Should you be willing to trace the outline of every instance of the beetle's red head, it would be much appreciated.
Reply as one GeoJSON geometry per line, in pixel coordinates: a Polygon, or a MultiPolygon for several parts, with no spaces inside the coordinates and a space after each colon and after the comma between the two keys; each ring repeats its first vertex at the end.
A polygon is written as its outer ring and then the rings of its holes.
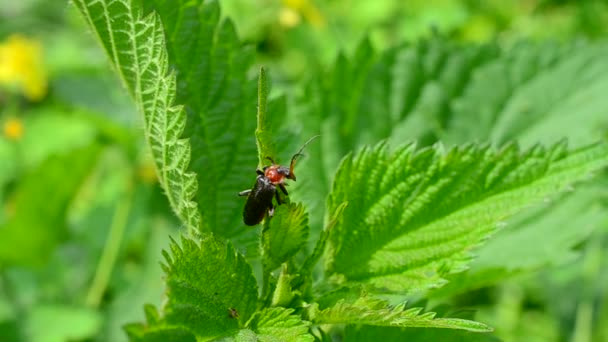
{"type": "Polygon", "coordinates": [[[271,157],[267,157],[265,158],[271,161],[272,165],[264,168],[264,173],[265,177],[269,179],[274,185],[279,184],[284,182],[285,178],[291,180],[296,181],[296,177],[294,171],[295,164],[298,157],[303,156],[302,152],[305,147],[313,140],[319,136],[317,135],[309,139],[292,158],[290,164],[289,168],[283,166],[277,165],[271,157]]]}
{"type": "Polygon", "coordinates": [[[295,177],[292,177],[292,173],[291,173],[289,168],[274,164],[265,168],[264,173],[265,177],[269,179],[274,185],[279,184],[284,182],[285,178],[295,180],[295,177]]]}

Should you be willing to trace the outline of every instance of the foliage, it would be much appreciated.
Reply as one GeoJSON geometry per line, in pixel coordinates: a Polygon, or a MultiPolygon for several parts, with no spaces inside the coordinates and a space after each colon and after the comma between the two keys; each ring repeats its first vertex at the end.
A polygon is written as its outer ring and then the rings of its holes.
{"type": "MultiPolygon", "coordinates": [[[[363,38],[341,25],[347,43],[331,45],[332,36],[307,46],[306,73],[290,57],[268,54],[276,38],[290,48],[338,26],[345,16],[328,17],[342,1],[322,6],[309,1],[283,2],[279,9],[282,30],[268,30],[286,35],[258,41],[257,51],[236,32],[244,23],[224,18],[219,6],[233,8],[237,2],[196,1],[72,0],[73,30],[65,36],[55,33],[58,11],[51,10],[35,23],[49,28],[40,41],[50,45],[49,92],[36,104],[14,92],[0,93],[0,123],[5,137],[0,137],[0,283],[0,336],[10,341],[47,338],[152,341],[250,340],[285,341],[397,339],[469,340],[600,339],[607,334],[600,322],[605,315],[602,257],[605,251],[607,211],[605,167],[608,163],[606,99],[608,68],[605,41],[515,41],[513,30],[521,24],[504,20],[518,11],[491,2],[474,12],[475,4],[381,2],[351,9],[346,20],[391,23],[408,11],[408,29],[388,26],[363,38]],[[250,187],[269,156],[284,166],[302,142],[319,134],[296,163],[297,182],[288,180],[289,192],[260,226],[252,229],[241,224],[244,201],[236,193],[250,187]],[[73,47],[91,40],[73,31],[92,32],[122,82],[122,89],[108,71],[106,60],[73,47]],[[485,34],[502,31],[503,36],[487,43],[461,43],[479,36],[476,27],[490,16],[499,18],[485,34]],[[442,19],[434,31],[427,28],[428,12],[442,19]],[[81,322],[78,328],[62,323],[47,329],[53,316],[61,322],[81,322]],[[402,36],[425,35],[423,40],[403,44],[402,36]],[[322,57],[316,47],[328,45],[322,57]]],[[[256,20],[273,11],[272,6],[254,11],[256,20]]],[[[589,26],[585,33],[593,37],[603,31],[589,26]]],[[[12,25],[0,20],[0,34],[12,25]]],[[[28,0],[19,11],[42,1],[28,0]]],[[[588,17],[588,7],[574,18],[588,17]]]]}

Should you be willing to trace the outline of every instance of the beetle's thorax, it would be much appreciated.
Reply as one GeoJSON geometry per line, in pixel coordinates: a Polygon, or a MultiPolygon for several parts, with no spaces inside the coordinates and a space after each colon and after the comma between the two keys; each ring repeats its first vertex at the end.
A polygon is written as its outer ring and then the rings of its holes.
{"type": "Polygon", "coordinates": [[[267,168],[264,172],[265,177],[270,180],[274,184],[283,184],[286,178],[293,179],[288,168],[278,165],[272,165],[267,168]]]}

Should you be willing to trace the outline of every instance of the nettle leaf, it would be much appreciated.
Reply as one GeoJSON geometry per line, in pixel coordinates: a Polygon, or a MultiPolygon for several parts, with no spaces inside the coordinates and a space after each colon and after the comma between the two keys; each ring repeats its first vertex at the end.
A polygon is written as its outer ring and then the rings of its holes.
{"type": "Polygon", "coordinates": [[[172,326],[165,324],[154,306],[148,304],[144,306],[144,310],[146,318],[146,324],[139,323],[125,324],[124,329],[128,336],[130,341],[145,342],[157,342],[165,341],[169,342],[176,341],[196,341],[196,338],[193,333],[183,326],[172,326]]]}
{"type": "MultiPolygon", "coordinates": [[[[376,54],[368,41],[363,41],[351,58],[340,55],[332,68],[313,77],[294,98],[290,111],[295,112],[295,121],[302,123],[303,131],[308,134],[320,133],[322,137],[321,144],[311,147],[309,153],[316,156],[304,164],[301,172],[303,181],[296,185],[298,191],[294,193],[294,199],[305,203],[310,212],[323,212],[322,204],[331,189],[331,180],[343,156],[360,146],[377,143],[380,139],[388,139],[398,144],[416,139],[423,145],[433,144],[445,129],[450,115],[450,103],[462,93],[476,68],[496,58],[499,49],[493,45],[461,45],[440,37],[436,37],[415,44],[405,45],[376,54]]],[[[311,228],[315,231],[320,230],[322,221],[311,216],[311,228]]]]}
{"type": "Polygon", "coordinates": [[[446,129],[441,135],[442,140],[455,144],[473,140],[491,141],[499,145],[516,139],[526,147],[539,142],[552,143],[567,137],[571,143],[580,144],[590,143],[600,138],[608,125],[607,100],[602,94],[608,85],[608,64],[605,57],[608,52],[608,45],[604,43],[591,43],[579,41],[571,44],[539,43],[523,42],[502,53],[499,58],[477,68],[473,77],[465,88],[463,94],[452,103],[452,114],[446,129]]]}
{"type": "Polygon", "coordinates": [[[608,213],[601,204],[601,194],[606,189],[596,182],[579,187],[576,192],[566,194],[558,200],[527,211],[509,220],[509,229],[499,230],[495,236],[475,252],[476,257],[471,263],[468,271],[448,277],[449,282],[446,286],[432,291],[429,296],[442,297],[494,284],[509,276],[532,270],[563,265],[576,259],[580,252],[577,247],[608,219],[608,213]]]}
{"type": "Polygon", "coordinates": [[[582,180],[608,163],[608,145],[596,144],[570,152],[562,142],[547,149],[539,146],[521,153],[516,145],[509,145],[498,151],[486,146],[466,145],[443,152],[439,146],[417,150],[414,145],[405,145],[391,152],[385,142],[346,157],[339,168],[328,202],[331,211],[346,200],[349,204],[344,213],[344,218],[330,233],[330,249],[326,259],[328,273],[339,275],[348,282],[367,284],[378,290],[393,292],[405,292],[443,285],[447,274],[463,271],[470,258],[470,252],[493,232],[499,223],[527,207],[569,189],[572,183],[582,180]]]}
{"type": "Polygon", "coordinates": [[[273,270],[290,259],[306,244],[309,232],[308,227],[308,216],[304,208],[301,204],[296,204],[290,203],[277,206],[273,217],[270,221],[268,229],[264,229],[262,233],[262,244],[264,251],[264,259],[267,269],[273,270]]]}
{"type": "Polygon", "coordinates": [[[422,308],[405,309],[405,304],[400,304],[392,307],[387,304],[387,302],[373,297],[364,296],[358,298],[354,301],[342,299],[329,308],[318,311],[318,308],[312,307],[310,313],[313,323],[322,324],[356,324],[380,326],[440,328],[459,329],[476,332],[488,332],[493,330],[490,327],[482,323],[462,319],[452,318],[435,318],[435,313],[429,312],[421,314],[422,308]]]}
{"type": "MultiPolygon", "coordinates": [[[[253,244],[256,237],[255,231],[243,229],[242,217],[243,201],[238,199],[237,193],[252,186],[256,176],[255,169],[259,163],[255,137],[256,125],[256,80],[249,75],[255,61],[254,46],[245,45],[239,40],[232,21],[221,19],[218,1],[190,0],[150,0],[143,5],[149,10],[153,10],[161,17],[166,35],[170,61],[177,74],[177,101],[185,106],[188,118],[184,135],[189,137],[192,145],[192,162],[189,168],[197,173],[198,181],[201,186],[197,194],[198,206],[203,218],[203,230],[211,231],[220,236],[227,237],[242,248],[241,237],[245,244],[253,244]]],[[[285,105],[283,99],[268,102],[265,124],[281,122],[284,117],[285,105]]],[[[257,252],[254,246],[250,252],[257,252]]],[[[278,156],[270,155],[278,161],[278,156]]]]}
{"type": "Polygon", "coordinates": [[[127,333],[130,341],[139,342],[193,342],[197,340],[194,335],[186,329],[182,327],[163,326],[157,327],[147,327],[142,324],[131,324],[124,327],[127,333]]]}
{"type": "Polygon", "coordinates": [[[492,334],[481,334],[474,332],[464,330],[444,329],[408,328],[388,327],[384,327],[364,325],[353,326],[346,326],[344,337],[345,341],[363,342],[376,340],[379,341],[443,341],[476,342],[498,342],[502,340],[492,334]]]}
{"type": "Polygon", "coordinates": [[[248,327],[256,333],[259,341],[314,341],[314,336],[309,333],[311,323],[303,320],[299,315],[293,313],[295,309],[289,309],[278,307],[273,308],[268,308],[256,313],[248,324],[248,327]]]}
{"type": "Polygon", "coordinates": [[[198,184],[194,174],[186,171],[190,161],[191,146],[188,140],[180,138],[186,124],[186,115],[181,107],[174,105],[176,86],[175,76],[169,72],[169,66],[164,34],[159,18],[155,13],[144,17],[141,10],[131,0],[72,0],[87,23],[97,36],[127,89],[136,102],[137,107],[143,118],[146,140],[153,156],[160,182],[165,191],[171,206],[179,218],[188,228],[191,233],[200,228],[201,218],[196,203],[191,200],[197,192],[198,184]]]}
{"type": "Polygon", "coordinates": [[[255,310],[258,293],[256,280],[253,275],[251,267],[241,254],[235,252],[231,244],[226,245],[214,237],[204,236],[199,244],[189,239],[182,239],[181,247],[174,241],[171,246],[171,255],[165,251],[166,263],[163,267],[166,274],[167,291],[168,301],[164,308],[166,324],[183,326],[196,335],[197,339],[226,336],[232,331],[236,332],[251,316],[255,310]]]}

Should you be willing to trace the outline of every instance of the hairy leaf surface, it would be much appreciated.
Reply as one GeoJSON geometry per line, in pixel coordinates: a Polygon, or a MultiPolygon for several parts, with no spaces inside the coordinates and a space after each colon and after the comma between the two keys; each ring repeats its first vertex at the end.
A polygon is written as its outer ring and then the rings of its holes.
{"type": "Polygon", "coordinates": [[[225,336],[230,330],[235,331],[244,324],[255,311],[257,298],[257,284],[252,272],[251,266],[247,263],[243,256],[235,252],[231,244],[226,245],[215,238],[205,236],[200,244],[188,239],[182,239],[182,247],[174,242],[171,247],[171,254],[165,252],[166,263],[163,267],[166,275],[168,301],[165,308],[167,323],[185,326],[199,338],[225,336]]]}
{"type": "MultiPolygon", "coordinates": [[[[255,170],[259,163],[255,137],[256,125],[257,91],[256,80],[250,74],[255,58],[253,47],[243,44],[237,36],[233,23],[229,20],[220,20],[220,8],[217,1],[154,0],[145,2],[146,9],[156,11],[161,18],[166,36],[170,62],[177,74],[177,101],[185,106],[188,118],[184,135],[190,138],[192,145],[192,162],[190,167],[197,175],[200,186],[197,194],[198,206],[203,218],[203,229],[231,239],[242,248],[241,238],[246,239],[243,243],[251,245],[255,237],[254,230],[243,229],[242,214],[244,202],[237,197],[237,192],[250,188],[256,177],[255,170]]],[[[264,120],[264,134],[271,134],[273,126],[281,122],[285,112],[283,100],[268,102],[264,120]]],[[[282,161],[278,155],[270,155],[278,162],[282,161]]],[[[274,141],[281,141],[281,138],[273,137],[274,141]]]]}
{"type": "Polygon", "coordinates": [[[270,227],[262,232],[262,243],[264,250],[264,259],[269,270],[273,270],[291,258],[305,245],[308,238],[308,216],[304,208],[301,204],[290,204],[292,203],[278,206],[273,217],[270,221],[270,227]]]}
{"type": "Polygon", "coordinates": [[[412,144],[390,151],[383,142],[374,147],[365,149],[344,159],[338,172],[328,201],[330,210],[345,201],[349,203],[342,220],[330,234],[330,252],[327,256],[328,273],[342,274],[347,281],[367,283],[380,290],[404,292],[443,285],[447,274],[463,271],[470,258],[470,252],[494,231],[499,223],[526,207],[569,189],[572,183],[584,179],[608,163],[608,147],[603,143],[572,151],[567,150],[565,144],[557,144],[550,148],[537,147],[522,153],[514,144],[497,151],[485,146],[467,145],[444,152],[438,147],[417,150],[412,144]]]}
{"type": "Polygon", "coordinates": [[[460,329],[477,332],[488,332],[492,330],[490,327],[482,323],[462,319],[450,318],[435,318],[435,313],[429,312],[421,314],[421,308],[405,309],[405,304],[400,304],[391,308],[385,301],[370,297],[363,296],[353,301],[343,299],[339,301],[332,307],[316,312],[311,313],[314,323],[323,324],[356,324],[380,326],[405,327],[443,328],[456,329],[460,329]]]}
{"type": "Polygon", "coordinates": [[[309,332],[310,322],[302,320],[300,316],[294,313],[294,309],[288,309],[279,307],[267,308],[255,314],[248,325],[254,331],[259,335],[257,337],[259,341],[314,341],[314,337],[309,332]]]}
{"type": "Polygon", "coordinates": [[[201,217],[196,204],[192,199],[197,191],[198,185],[195,174],[187,171],[190,160],[191,147],[189,141],[181,138],[186,122],[186,115],[182,108],[174,104],[176,89],[175,76],[169,72],[169,63],[165,41],[165,37],[159,17],[154,14],[144,17],[141,9],[129,0],[72,0],[101,43],[128,91],[135,101],[143,120],[147,143],[154,158],[158,176],[174,211],[191,232],[201,227],[201,217]]]}

